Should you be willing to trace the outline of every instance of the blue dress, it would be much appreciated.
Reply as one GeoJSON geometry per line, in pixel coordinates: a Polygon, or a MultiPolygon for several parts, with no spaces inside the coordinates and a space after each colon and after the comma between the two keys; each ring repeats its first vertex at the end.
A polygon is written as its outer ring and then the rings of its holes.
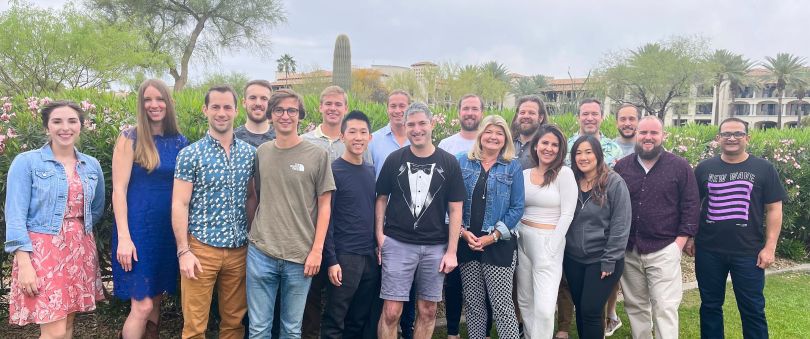
{"type": "MultiPolygon", "coordinates": [[[[112,266],[114,287],[113,292],[116,297],[123,300],[134,299],[138,300],[159,295],[164,292],[176,293],[179,269],[176,254],[176,245],[171,223],[171,202],[176,158],[180,150],[189,144],[187,140],[182,134],[165,136],[155,135],[153,137],[160,159],[159,166],[150,173],[137,163],[133,164],[127,192],[127,216],[129,231],[137,252],[138,262],[133,261],[133,268],[129,273],[123,270],[116,257],[118,243],[117,224],[112,233],[112,266]]],[[[135,129],[130,129],[123,134],[134,141],[136,138],[135,129]]]]}

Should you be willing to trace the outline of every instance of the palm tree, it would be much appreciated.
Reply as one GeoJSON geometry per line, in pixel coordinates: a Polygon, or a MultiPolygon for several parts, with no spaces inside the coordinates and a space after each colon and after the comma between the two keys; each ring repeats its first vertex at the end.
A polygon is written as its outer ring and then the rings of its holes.
{"type": "Polygon", "coordinates": [[[797,126],[800,125],[803,117],[803,106],[804,102],[803,100],[810,89],[810,71],[805,70],[805,71],[799,73],[792,83],[788,84],[788,89],[792,91],[797,99],[798,99],[797,126]]]}
{"type": "Polygon", "coordinates": [[[771,57],[766,57],[766,62],[762,65],[771,72],[771,80],[776,82],[776,93],[778,97],[777,125],[780,129],[782,126],[782,101],[785,88],[790,84],[796,81],[805,70],[805,58],[786,53],[778,53],[775,58],[771,57]]]}
{"type": "Polygon", "coordinates": [[[509,72],[507,68],[502,64],[498,63],[495,61],[492,61],[485,63],[480,66],[481,71],[490,75],[495,79],[502,81],[508,84],[510,80],[509,72]]]}
{"type": "Polygon", "coordinates": [[[543,75],[533,75],[535,76],[522,77],[517,79],[511,86],[510,92],[517,97],[519,97],[527,95],[538,94],[546,88],[548,87],[548,83],[546,79],[543,75]]]}
{"type": "Polygon", "coordinates": [[[714,93],[713,120],[714,125],[719,123],[719,89],[724,81],[728,81],[733,103],[736,92],[742,83],[746,82],[747,74],[753,66],[753,62],[748,59],[744,59],[742,55],[733,53],[723,49],[719,49],[709,56],[705,61],[711,75],[712,82],[715,89],[714,93]]]}
{"type": "Polygon", "coordinates": [[[278,65],[277,70],[279,72],[284,72],[285,76],[285,87],[289,87],[288,83],[289,81],[289,73],[296,73],[296,63],[293,57],[288,54],[284,54],[278,59],[276,61],[278,65]]]}

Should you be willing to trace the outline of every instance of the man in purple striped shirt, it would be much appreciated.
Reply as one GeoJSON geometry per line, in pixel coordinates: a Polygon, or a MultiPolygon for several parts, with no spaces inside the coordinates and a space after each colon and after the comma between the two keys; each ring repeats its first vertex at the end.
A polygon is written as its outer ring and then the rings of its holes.
{"type": "Polygon", "coordinates": [[[633,338],[652,338],[654,329],[657,339],[678,338],[678,309],[682,298],[681,253],[688,239],[697,233],[699,197],[695,177],[691,167],[687,161],[663,149],[663,123],[656,116],[646,116],[639,121],[636,137],[635,153],[618,161],[614,168],[626,182],[632,201],[632,221],[625,259],[625,270],[621,278],[621,282],[625,303],[625,309],[629,317],[633,338]]]}
{"type": "Polygon", "coordinates": [[[721,122],[716,140],[720,143],[722,155],[701,162],[695,169],[695,173],[702,203],[699,231],[694,240],[694,246],[688,245],[687,250],[695,253],[695,271],[701,297],[700,318],[701,338],[724,338],[723,308],[727,275],[731,274],[732,283],[741,318],[744,338],[768,338],[768,329],[765,314],[765,300],[763,292],[765,280],[764,271],[773,262],[782,221],[782,203],[787,196],[776,168],[769,161],[748,154],[746,149],[749,139],[747,123],[737,118],[729,118],[721,122]]]}

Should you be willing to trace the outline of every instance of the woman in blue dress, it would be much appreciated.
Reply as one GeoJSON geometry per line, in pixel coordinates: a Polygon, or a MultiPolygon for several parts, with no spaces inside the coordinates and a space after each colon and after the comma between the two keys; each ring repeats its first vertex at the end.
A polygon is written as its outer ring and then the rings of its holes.
{"type": "Polygon", "coordinates": [[[116,228],[112,238],[112,265],[115,297],[124,300],[131,299],[131,310],[125,322],[119,338],[158,338],[158,324],[160,313],[160,304],[163,293],[177,293],[178,262],[176,258],[176,246],[171,223],[171,197],[176,156],[180,150],[188,144],[187,139],[179,133],[174,106],[168,87],[161,80],[151,79],[143,82],[139,88],[137,100],[137,123],[135,127],[122,131],[114,148],[112,163],[112,197],[116,228]]]}

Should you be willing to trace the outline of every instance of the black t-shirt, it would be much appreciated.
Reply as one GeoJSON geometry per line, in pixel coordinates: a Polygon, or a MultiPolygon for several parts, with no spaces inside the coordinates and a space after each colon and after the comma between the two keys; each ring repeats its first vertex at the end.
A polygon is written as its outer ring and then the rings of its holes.
{"type": "Polygon", "coordinates": [[[375,180],[375,174],[374,167],[367,163],[356,165],[348,162],[341,158],[337,158],[331,165],[336,187],[332,197],[332,206],[330,222],[324,247],[324,260],[327,267],[336,264],[336,254],[342,254],[373,255],[376,244],[374,236],[375,180]]]}
{"type": "Polygon", "coordinates": [[[718,156],[701,162],[695,169],[695,176],[698,184],[701,201],[701,217],[698,232],[695,238],[696,246],[706,250],[729,254],[757,256],[765,244],[764,223],[765,205],[785,200],[786,193],[775,167],[766,160],[752,156],[738,164],[726,163],[718,156]]]}
{"type": "Polygon", "coordinates": [[[441,244],[448,242],[448,230],[444,222],[449,202],[462,202],[467,196],[457,159],[446,151],[436,148],[433,154],[428,157],[422,158],[415,156],[408,147],[404,147],[388,155],[381,169],[376,185],[377,195],[388,195],[389,199],[386,211],[384,234],[402,242],[424,245],[441,244]]]}
{"type": "MultiPolygon", "coordinates": [[[[508,240],[501,240],[484,248],[483,252],[471,250],[464,239],[459,240],[458,254],[459,262],[464,263],[472,261],[478,261],[485,264],[502,267],[510,267],[517,245],[514,236],[508,240]]],[[[486,197],[486,192],[487,182],[489,175],[489,171],[481,171],[472,194],[472,202],[470,210],[470,223],[468,231],[473,233],[478,238],[489,234],[482,231],[487,202],[486,197]]]]}

